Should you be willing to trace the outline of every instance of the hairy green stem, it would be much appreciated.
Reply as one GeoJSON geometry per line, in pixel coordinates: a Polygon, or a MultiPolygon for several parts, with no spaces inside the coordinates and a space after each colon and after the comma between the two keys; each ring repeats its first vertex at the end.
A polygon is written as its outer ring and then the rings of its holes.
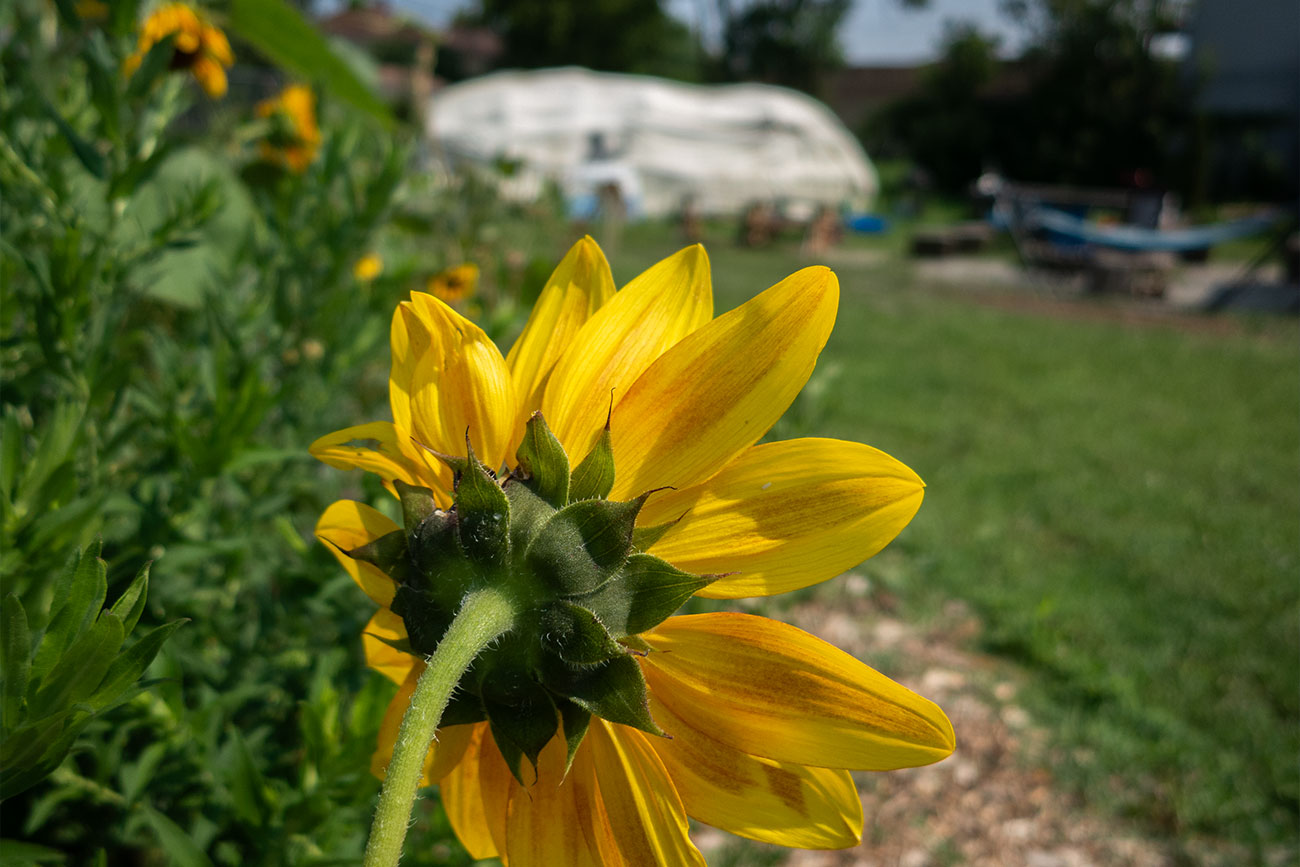
{"type": "Polygon", "coordinates": [[[480,652],[514,625],[515,607],[511,600],[496,590],[484,589],[469,593],[419,679],[400,727],[391,761],[388,766],[365,855],[364,867],[395,867],[399,861],[426,754],[451,695],[461,677],[480,652]]]}

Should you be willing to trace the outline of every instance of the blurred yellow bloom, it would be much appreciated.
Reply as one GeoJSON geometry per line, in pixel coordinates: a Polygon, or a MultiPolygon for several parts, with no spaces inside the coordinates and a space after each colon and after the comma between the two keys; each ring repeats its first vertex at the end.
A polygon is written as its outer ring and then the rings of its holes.
{"type": "Polygon", "coordinates": [[[169,3],[159,7],[146,18],[140,29],[136,49],[124,62],[124,71],[128,76],[135,72],[152,46],[170,35],[175,34],[174,51],[169,68],[189,70],[208,96],[215,99],[224,96],[227,90],[226,68],[233,66],[234,59],[228,40],[222,31],[209,23],[192,7],[183,3],[169,3]]]}
{"type": "Polygon", "coordinates": [[[261,157],[271,162],[280,163],[295,172],[302,173],[315,158],[322,137],[316,119],[314,94],[306,85],[292,84],[275,97],[260,102],[256,108],[256,116],[272,120],[272,131],[260,145],[261,157]]]}
{"type": "Polygon", "coordinates": [[[383,272],[383,261],[376,253],[368,253],[360,258],[354,266],[354,277],[358,280],[364,282],[371,281],[383,272]]]}
{"type": "MultiPolygon", "coordinates": [[[[611,502],[646,496],[636,517],[635,559],[717,577],[695,595],[725,599],[783,593],[826,580],[880,551],[910,520],[922,502],[924,484],[908,467],[878,450],[853,442],[811,438],[756,445],[805,384],[834,325],[839,282],[825,267],[802,269],[731,312],[714,318],[708,258],[698,244],[663,260],[615,293],[610,268],[596,242],[584,237],[552,274],[518,340],[505,358],[482,330],[438,299],[416,291],[392,319],[391,421],[364,424],[321,437],[310,452],[333,467],[366,469],[384,480],[429,488],[440,509],[453,508],[453,471],[428,451],[464,455],[466,430],[474,453],[489,468],[505,467],[524,439],[526,422],[540,409],[567,456],[593,455],[610,432],[615,473],[605,489],[611,502]]],[[[507,764],[488,712],[442,726],[425,762],[423,784],[438,784],[451,825],[474,859],[499,857],[511,866],[650,864],[672,867],[704,863],[688,835],[688,817],[752,839],[801,848],[844,848],[861,840],[863,810],[850,770],[886,770],[938,762],[954,750],[954,729],[940,708],[829,644],[786,624],[743,613],[672,616],[621,641],[643,653],[633,657],[647,687],[647,709],[667,738],[595,715],[566,768],[566,733],[551,737],[522,783],[507,764]]],[[[400,686],[382,724],[371,771],[384,775],[403,715],[425,662],[398,649],[411,641],[395,581],[378,567],[347,554],[402,529],[378,511],[356,501],[338,501],[322,515],[315,532],[379,608],[361,636],[369,665],[400,686]]],[[[562,715],[571,700],[545,686],[562,715]]]]}
{"type": "Polygon", "coordinates": [[[453,303],[473,296],[476,289],[480,273],[478,266],[472,263],[465,263],[445,270],[427,279],[425,291],[446,302],[453,303]]]}

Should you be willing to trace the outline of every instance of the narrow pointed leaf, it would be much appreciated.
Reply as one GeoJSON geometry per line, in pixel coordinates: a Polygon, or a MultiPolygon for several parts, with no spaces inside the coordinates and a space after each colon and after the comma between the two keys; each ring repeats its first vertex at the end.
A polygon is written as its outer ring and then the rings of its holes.
{"type": "Polygon", "coordinates": [[[120,649],[124,637],[122,621],[110,612],[105,612],[90,629],[69,647],[63,656],[50,672],[33,698],[30,707],[33,717],[39,717],[88,698],[100,685],[120,649]]]}
{"type": "Polygon", "coordinates": [[[568,459],[562,446],[550,430],[540,412],[535,412],[527,422],[524,436],[516,453],[516,458],[523,473],[523,482],[540,497],[556,508],[562,508],[569,501],[570,471],[568,459]]]}
{"type": "Polygon", "coordinates": [[[151,564],[146,562],[126,591],[121,595],[111,608],[111,612],[120,618],[123,624],[124,635],[129,635],[137,623],[143,611],[147,595],[149,571],[151,564]]]}
{"type": "Polygon", "coordinates": [[[0,662],[0,674],[3,678],[3,694],[0,698],[0,726],[7,730],[16,727],[25,701],[31,661],[31,639],[25,611],[18,597],[10,592],[4,599],[0,612],[0,646],[4,655],[0,662]]]}
{"type": "Polygon", "coordinates": [[[94,620],[102,608],[107,588],[105,562],[98,557],[103,542],[96,540],[70,564],[57,583],[51,609],[51,621],[42,638],[32,666],[31,679],[37,682],[42,681],[69,647],[94,620]]]}
{"type": "Polygon", "coordinates": [[[409,559],[408,554],[407,536],[405,530],[396,530],[360,547],[346,552],[353,559],[372,564],[391,576],[397,569],[399,565],[409,559]]]}
{"type": "Polygon", "coordinates": [[[590,452],[573,471],[569,487],[570,501],[607,498],[615,483],[615,467],[612,451],[612,442],[608,423],[597,439],[590,452]]]}
{"type": "Polygon", "coordinates": [[[144,635],[123,653],[112,661],[99,686],[87,702],[96,708],[102,709],[114,701],[133,684],[148,668],[168,637],[187,620],[179,619],[157,627],[144,635]]]}

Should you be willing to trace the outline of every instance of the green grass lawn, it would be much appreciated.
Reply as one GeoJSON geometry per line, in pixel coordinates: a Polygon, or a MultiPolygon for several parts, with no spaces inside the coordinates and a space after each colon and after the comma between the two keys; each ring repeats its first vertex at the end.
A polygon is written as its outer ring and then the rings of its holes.
{"type": "MultiPolygon", "coordinates": [[[[1034,684],[1030,702],[1070,759],[1053,770],[1098,805],[1137,817],[1168,838],[1203,832],[1251,845],[1293,838],[1300,786],[1297,776],[1300,664],[1300,349],[1295,320],[1232,320],[1211,330],[1178,319],[1146,325],[980,304],[986,295],[920,285],[904,261],[864,262],[836,269],[843,287],[838,322],[810,389],[779,432],[782,436],[814,433],[868,442],[908,462],[929,484],[925,506],[893,547],[863,570],[900,597],[911,616],[922,619],[951,597],[967,601],[984,620],[986,648],[1022,663],[1034,684]]],[[[729,309],[804,264],[793,250],[742,251],[723,239],[709,246],[718,311],[729,309]]],[[[631,228],[613,264],[619,284],[680,244],[663,228],[631,228]]]]}

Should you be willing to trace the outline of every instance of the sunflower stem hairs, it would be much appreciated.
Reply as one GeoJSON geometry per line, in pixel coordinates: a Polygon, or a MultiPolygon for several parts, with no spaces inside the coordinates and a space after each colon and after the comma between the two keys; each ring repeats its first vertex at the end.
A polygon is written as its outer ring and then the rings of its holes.
{"type": "Polygon", "coordinates": [[[399,685],[382,725],[371,771],[385,781],[365,863],[395,865],[418,787],[437,784],[454,831],[474,858],[498,857],[508,865],[700,865],[704,861],[688,836],[688,817],[752,839],[802,848],[844,848],[859,842],[864,819],[850,770],[888,770],[937,762],[954,750],[953,728],[940,708],[821,640],[780,622],[738,613],[671,616],[692,595],[721,599],[782,593],[824,581],[880,551],[921,506],[924,484],[907,466],[864,444],[813,438],[755,445],[806,383],[835,320],[839,283],[826,268],[807,268],[714,319],[708,258],[698,244],[658,263],[617,292],[600,247],[584,237],[551,275],[523,332],[505,358],[478,327],[432,295],[417,292],[399,306],[392,323],[391,421],[358,425],[320,438],[310,451],[331,466],[375,471],[401,502],[401,526],[361,502],[340,501],[327,508],[315,531],[379,608],[362,637],[368,664],[399,685]]]}

